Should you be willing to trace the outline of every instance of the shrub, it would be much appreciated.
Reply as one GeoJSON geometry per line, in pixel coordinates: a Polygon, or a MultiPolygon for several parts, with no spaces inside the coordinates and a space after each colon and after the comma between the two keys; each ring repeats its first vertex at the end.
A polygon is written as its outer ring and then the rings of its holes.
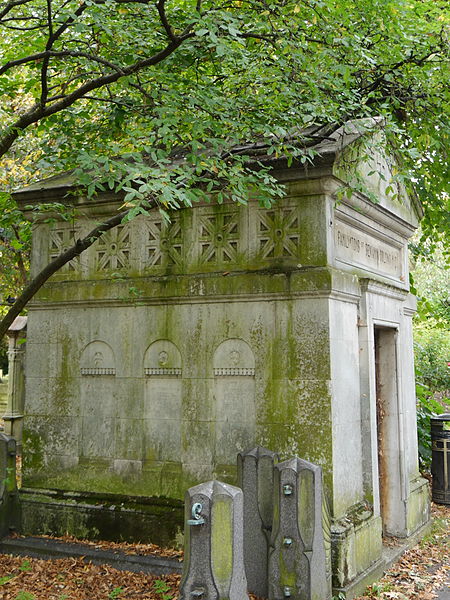
{"type": "Polygon", "coordinates": [[[419,458],[421,469],[429,470],[431,463],[431,443],[430,416],[443,413],[449,400],[450,380],[450,370],[448,364],[450,357],[450,340],[447,331],[431,327],[422,323],[416,326],[415,335],[416,393],[417,401],[417,416],[418,438],[419,458]]]}

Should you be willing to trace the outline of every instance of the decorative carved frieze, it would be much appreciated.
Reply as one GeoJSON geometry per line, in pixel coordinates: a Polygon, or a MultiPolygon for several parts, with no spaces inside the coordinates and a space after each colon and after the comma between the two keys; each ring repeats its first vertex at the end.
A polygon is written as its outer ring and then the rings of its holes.
{"type": "Polygon", "coordinates": [[[253,368],[225,367],[227,368],[214,368],[214,376],[255,376],[255,369],[253,368]]]}
{"type": "Polygon", "coordinates": [[[120,225],[106,233],[100,238],[96,244],[95,251],[95,270],[100,271],[107,271],[125,269],[130,266],[130,260],[131,246],[129,225],[120,225]]]}
{"type": "Polygon", "coordinates": [[[273,210],[262,210],[258,211],[258,231],[259,251],[262,258],[296,257],[299,253],[300,239],[298,214],[296,208],[278,208],[273,210]]]}
{"type": "MultiPolygon", "coordinates": [[[[49,236],[49,257],[50,261],[54,260],[74,244],[78,233],[77,229],[71,227],[67,228],[50,229],[49,236]]],[[[80,272],[80,258],[76,257],[61,267],[60,272],[80,272]]]]}
{"type": "Polygon", "coordinates": [[[145,254],[144,263],[145,267],[163,267],[169,265],[176,265],[181,268],[183,261],[183,256],[182,252],[183,246],[180,219],[174,217],[169,224],[162,219],[150,220],[146,220],[146,233],[145,254]]]}
{"type": "Polygon", "coordinates": [[[91,368],[82,368],[80,369],[81,375],[85,376],[89,375],[94,376],[109,375],[113,375],[113,377],[116,373],[116,372],[115,368],[108,368],[95,367],[91,368]]]}
{"type": "MultiPolygon", "coordinates": [[[[176,273],[191,272],[194,265],[198,268],[239,269],[246,268],[246,261],[299,256],[300,241],[298,208],[282,205],[270,210],[262,209],[255,204],[239,207],[235,205],[212,207],[203,206],[196,208],[195,213],[187,216],[173,214],[169,223],[158,213],[140,217],[131,223],[120,225],[102,235],[87,253],[87,261],[94,272],[109,276],[113,271],[141,270],[142,274],[159,274],[167,269],[176,273]],[[249,226],[253,231],[251,241],[249,237],[249,226]]],[[[74,239],[74,230],[67,227],[53,230],[50,239],[50,257],[54,258],[71,245],[74,239]]],[[[81,271],[82,264],[78,258],[65,265],[64,270],[81,271]]]]}
{"type": "Polygon", "coordinates": [[[239,230],[239,215],[237,210],[226,213],[219,213],[204,215],[200,216],[199,221],[198,240],[199,248],[200,262],[204,264],[231,264],[237,261],[240,231],[239,230]]]}
{"type": "Polygon", "coordinates": [[[181,376],[182,372],[181,368],[168,368],[159,367],[155,368],[145,368],[144,372],[146,376],[181,376]]]}

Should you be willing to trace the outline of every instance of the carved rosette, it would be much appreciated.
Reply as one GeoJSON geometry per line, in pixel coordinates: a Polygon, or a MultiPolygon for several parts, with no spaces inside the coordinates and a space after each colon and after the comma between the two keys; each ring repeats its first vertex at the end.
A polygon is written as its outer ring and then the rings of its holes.
{"type": "Polygon", "coordinates": [[[200,262],[204,264],[216,265],[227,264],[232,264],[237,262],[239,242],[239,235],[240,235],[237,211],[225,213],[220,213],[212,215],[205,215],[200,217],[198,242],[199,246],[200,262]]]}
{"type": "Polygon", "coordinates": [[[130,267],[130,256],[131,250],[130,231],[128,225],[121,225],[111,230],[103,235],[96,244],[95,255],[95,267],[97,271],[107,271],[125,269],[130,267]]]}
{"type": "MultiPolygon", "coordinates": [[[[54,260],[73,245],[79,233],[79,229],[71,227],[67,228],[50,229],[49,236],[49,257],[50,261],[54,260]]],[[[79,272],[81,269],[80,258],[76,257],[61,267],[60,272],[79,272]]]]}
{"type": "Polygon", "coordinates": [[[183,261],[183,255],[182,230],[179,218],[173,218],[169,224],[162,219],[147,221],[146,225],[145,268],[160,267],[164,267],[170,265],[175,265],[181,268],[183,261]]]}
{"type": "Polygon", "coordinates": [[[300,242],[299,225],[299,219],[295,208],[278,208],[274,210],[260,210],[258,216],[258,231],[259,253],[262,258],[298,257],[300,242]]]}

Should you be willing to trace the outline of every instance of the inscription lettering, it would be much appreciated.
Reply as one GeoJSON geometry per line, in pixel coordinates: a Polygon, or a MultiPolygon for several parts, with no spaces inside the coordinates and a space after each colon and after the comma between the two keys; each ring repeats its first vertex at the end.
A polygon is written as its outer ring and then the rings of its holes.
{"type": "Polygon", "coordinates": [[[398,278],[401,278],[402,272],[402,252],[400,248],[397,248],[364,232],[360,232],[342,223],[337,223],[335,233],[335,242],[336,258],[345,262],[357,265],[361,265],[365,268],[398,278]]]}

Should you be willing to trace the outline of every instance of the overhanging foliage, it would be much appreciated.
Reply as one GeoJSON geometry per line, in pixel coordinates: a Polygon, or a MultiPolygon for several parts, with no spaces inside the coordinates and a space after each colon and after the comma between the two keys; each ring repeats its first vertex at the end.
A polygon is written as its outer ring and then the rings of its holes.
{"type": "MultiPolygon", "coordinates": [[[[382,116],[388,138],[395,136],[401,167],[394,177],[407,185],[414,183],[425,207],[424,234],[439,236],[447,230],[445,185],[448,181],[449,97],[448,41],[449,19],[445,0],[351,0],[253,1],[157,0],[11,0],[0,5],[1,52],[0,75],[0,154],[3,158],[3,200],[10,207],[9,191],[18,183],[71,167],[90,196],[103,189],[123,191],[128,218],[147,210],[149,198],[161,208],[188,206],[203,197],[242,202],[256,190],[262,202],[269,204],[283,192],[267,168],[249,169],[247,160],[256,150],[260,158],[282,154],[308,163],[314,156],[310,145],[351,119],[382,116]],[[297,134],[307,127],[308,135],[297,134]]],[[[2,261],[11,259],[11,224],[1,223],[8,241],[1,244],[2,261]]],[[[25,230],[12,249],[24,255],[29,241],[25,230]]]]}

